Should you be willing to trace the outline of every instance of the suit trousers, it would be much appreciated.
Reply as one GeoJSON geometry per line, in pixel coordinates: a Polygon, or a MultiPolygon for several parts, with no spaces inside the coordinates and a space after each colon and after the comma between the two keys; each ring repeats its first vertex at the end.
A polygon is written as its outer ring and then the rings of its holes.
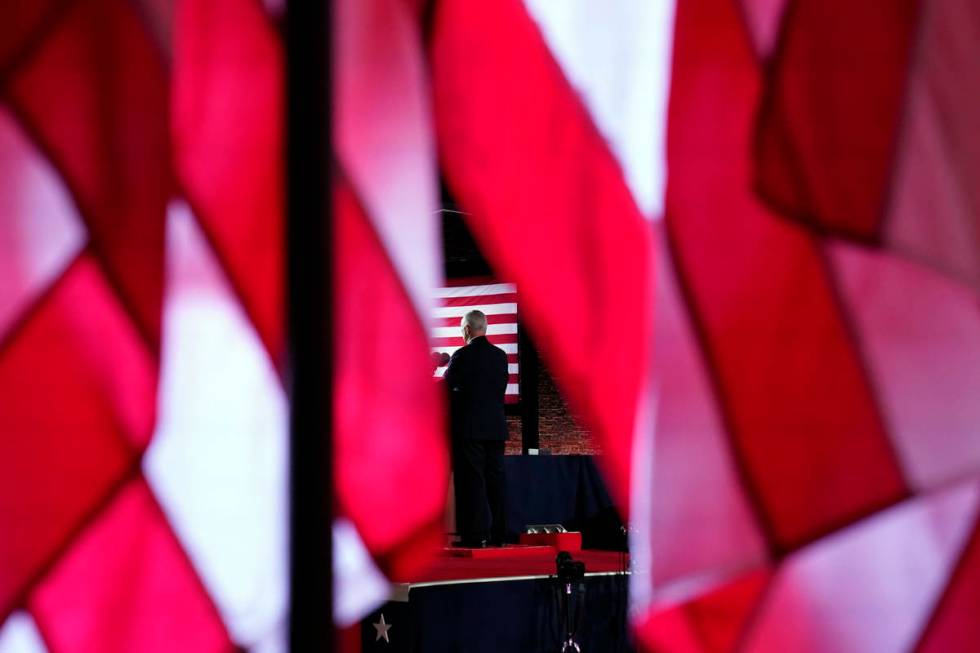
{"type": "Polygon", "coordinates": [[[476,543],[483,539],[495,544],[502,544],[506,530],[505,517],[504,440],[486,440],[466,439],[454,441],[453,446],[456,510],[456,529],[464,543],[476,543]]]}

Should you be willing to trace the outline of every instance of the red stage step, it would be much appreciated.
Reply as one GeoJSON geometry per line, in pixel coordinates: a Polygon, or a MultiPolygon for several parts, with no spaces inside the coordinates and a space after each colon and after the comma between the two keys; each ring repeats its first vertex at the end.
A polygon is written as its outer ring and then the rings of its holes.
{"type": "Polygon", "coordinates": [[[520,535],[520,541],[521,545],[546,546],[553,548],[557,551],[566,551],[573,553],[581,551],[582,547],[582,536],[581,532],[571,532],[566,531],[557,533],[525,533],[520,535]]]}
{"type": "Polygon", "coordinates": [[[500,547],[475,548],[455,547],[447,547],[443,549],[442,555],[447,557],[479,559],[509,559],[535,557],[539,557],[543,554],[548,555],[553,552],[553,547],[542,545],[507,545],[500,547]]]}
{"type": "Polygon", "coordinates": [[[501,547],[474,548],[460,547],[444,547],[442,555],[446,557],[482,559],[508,559],[532,557],[537,557],[550,554],[558,551],[568,551],[574,553],[581,551],[582,545],[582,537],[580,532],[553,533],[520,534],[520,544],[514,545],[505,545],[501,547]]]}

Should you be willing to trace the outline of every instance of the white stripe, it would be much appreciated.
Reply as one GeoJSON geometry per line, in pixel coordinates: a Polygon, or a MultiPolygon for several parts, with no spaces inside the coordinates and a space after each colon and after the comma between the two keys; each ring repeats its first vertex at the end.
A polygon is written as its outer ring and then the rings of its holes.
{"type": "Polygon", "coordinates": [[[173,202],[168,210],[162,356],[156,432],[143,462],[144,475],[167,514],[170,523],[204,583],[234,641],[249,647],[270,635],[286,617],[288,604],[288,403],[277,373],[185,202],[173,202]]]}
{"type": "MultiPolygon", "coordinates": [[[[388,601],[404,603],[409,602],[409,594],[412,589],[421,588],[476,584],[499,583],[547,579],[555,579],[554,575],[541,575],[507,576],[502,576],[419,582],[415,583],[398,583],[392,585],[392,593],[388,601]]],[[[584,577],[589,578],[621,576],[628,577],[631,572],[625,569],[625,571],[585,572],[584,577]]]]}
{"type": "Polygon", "coordinates": [[[976,430],[980,420],[980,402],[975,401],[980,391],[980,314],[977,310],[977,293],[966,284],[951,283],[949,277],[920,265],[912,266],[897,257],[883,257],[852,244],[836,243],[826,249],[835,268],[835,276],[874,386],[878,402],[888,421],[890,438],[899,455],[905,475],[915,490],[934,489],[950,479],[964,477],[980,467],[980,439],[976,430]],[[913,311],[897,311],[893,308],[907,302],[917,308],[913,311]],[[936,445],[940,433],[943,445],[936,445]]]}
{"type": "Polygon", "coordinates": [[[16,118],[0,105],[0,167],[5,173],[0,179],[0,259],[0,337],[16,319],[65,268],[77,255],[87,240],[83,223],[59,174],[37,149],[20,127],[16,118]]]}
{"type": "Polygon", "coordinates": [[[249,653],[287,653],[289,640],[288,627],[288,618],[279,624],[270,632],[261,639],[251,643],[247,649],[249,653]]]}
{"type": "MultiPolygon", "coordinates": [[[[508,363],[508,374],[519,374],[519,365],[514,363],[508,363]]],[[[436,376],[442,376],[448,368],[445,366],[441,366],[436,369],[436,376]]]]}
{"type": "Polygon", "coordinates": [[[512,293],[516,293],[516,286],[513,284],[494,284],[471,286],[464,286],[440,288],[436,290],[435,297],[446,298],[455,298],[473,296],[491,295],[512,293]]]}
{"type": "Polygon", "coordinates": [[[501,315],[512,314],[516,315],[517,309],[516,303],[500,303],[496,304],[471,305],[467,306],[453,306],[435,307],[433,317],[461,317],[470,310],[479,310],[488,315],[501,315]]]}
{"type": "Polygon", "coordinates": [[[391,588],[386,579],[374,562],[355,526],[347,518],[339,517],[333,522],[333,579],[334,595],[333,610],[335,623],[343,627],[353,624],[386,600],[390,593],[391,588]]]}
{"type": "Polygon", "coordinates": [[[389,0],[346,0],[336,3],[335,18],[337,39],[334,50],[334,144],[345,177],[351,182],[424,327],[430,325],[433,289],[443,285],[437,172],[425,54],[418,36],[414,15],[405,3],[389,0]],[[378,107],[398,106],[398,111],[378,111],[378,107]]]}
{"type": "MultiPolygon", "coordinates": [[[[452,317],[443,317],[439,320],[450,320],[449,324],[445,324],[439,325],[443,328],[453,328],[457,330],[455,336],[460,336],[460,325],[462,318],[458,321],[452,317]]],[[[518,324],[516,315],[509,315],[503,314],[499,316],[495,316],[495,319],[500,319],[504,321],[493,322],[490,324],[511,324],[516,325],[518,324]]],[[[433,328],[438,328],[434,326],[433,328]]]]}
{"type": "Polygon", "coordinates": [[[645,383],[638,399],[637,417],[631,450],[631,467],[629,548],[632,575],[629,590],[631,608],[636,609],[636,614],[642,614],[650,608],[654,598],[653,575],[653,503],[656,408],[659,397],[659,389],[649,393],[645,383]]]}
{"type": "Polygon", "coordinates": [[[801,550],[782,563],[760,611],[753,620],[751,631],[741,650],[824,651],[911,651],[944,590],[976,517],[978,499],[976,482],[969,480],[947,489],[906,501],[801,550]]]}
{"type": "Polygon", "coordinates": [[[508,384],[506,390],[506,394],[511,395],[515,395],[519,394],[518,384],[508,384]]]}
{"type": "MultiPolygon", "coordinates": [[[[505,353],[512,354],[517,354],[517,343],[505,343],[503,344],[494,345],[502,349],[505,353]]],[[[432,351],[448,353],[451,355],[463,345],[459,346],[440,346],[432,347],[432,351]]]]}
{"type": "Polygon", "coordinates": [[[0,653],[47,653],[47,649],[32,617],[27,611],[17,610],[7,617],[6,621],[0,624],[0,653]]]}
{"type": "Polygon", "coordinates": [[[641,211],[650,219],[662,214],[667,175],[665,142],[673,31],[674,0],[614,0],[599,3],[594,0],[524,0],[529,13],[539,25],[544,38],[567,78],[579,93],[594,122],[620,163],[627,182],[641,211]]]}
{"type": "MultiPolygon", "coordinates": [[[[517,323],[501,323],[499,324],[490,324],[487,328],[487,335],[517,334],[517,323]]],[[[461,331],[459,327],[453,326],[448,327],[434,327],[431,331],[431,337],[461,337],[461,331]]]]}

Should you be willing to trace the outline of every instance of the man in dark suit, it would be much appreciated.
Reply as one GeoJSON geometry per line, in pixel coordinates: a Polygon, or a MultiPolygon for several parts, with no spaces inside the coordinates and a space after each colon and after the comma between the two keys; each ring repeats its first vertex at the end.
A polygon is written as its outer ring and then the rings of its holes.
{"type": "Polygon", "coordinates": [[[480,310],[472,310],[462,318],[461,327],[466,345],[453,354],[444,377],[450,398],[451,427],[455,480],[457,532],[461,535],[459,545],[476,547],[503,543],[505,530],[504,515],[504,473],[503,466],[504,444],[508,436],[504,408],[504,399],[508,378],[507,354],[486,339],[487,318],[480,310]]]}

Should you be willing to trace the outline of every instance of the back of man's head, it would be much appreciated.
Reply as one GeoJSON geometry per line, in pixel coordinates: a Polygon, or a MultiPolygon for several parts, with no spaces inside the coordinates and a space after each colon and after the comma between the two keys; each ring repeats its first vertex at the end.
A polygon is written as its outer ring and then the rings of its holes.
{"type": "Polygon", "coordinates": [[[463,317],[461,325],[464,333],[464,337],[468,343],[473,338],[486,335],[487,325],[487,320],[486,316],[482,311],[474,309],[466,313],[463,317]]]}

